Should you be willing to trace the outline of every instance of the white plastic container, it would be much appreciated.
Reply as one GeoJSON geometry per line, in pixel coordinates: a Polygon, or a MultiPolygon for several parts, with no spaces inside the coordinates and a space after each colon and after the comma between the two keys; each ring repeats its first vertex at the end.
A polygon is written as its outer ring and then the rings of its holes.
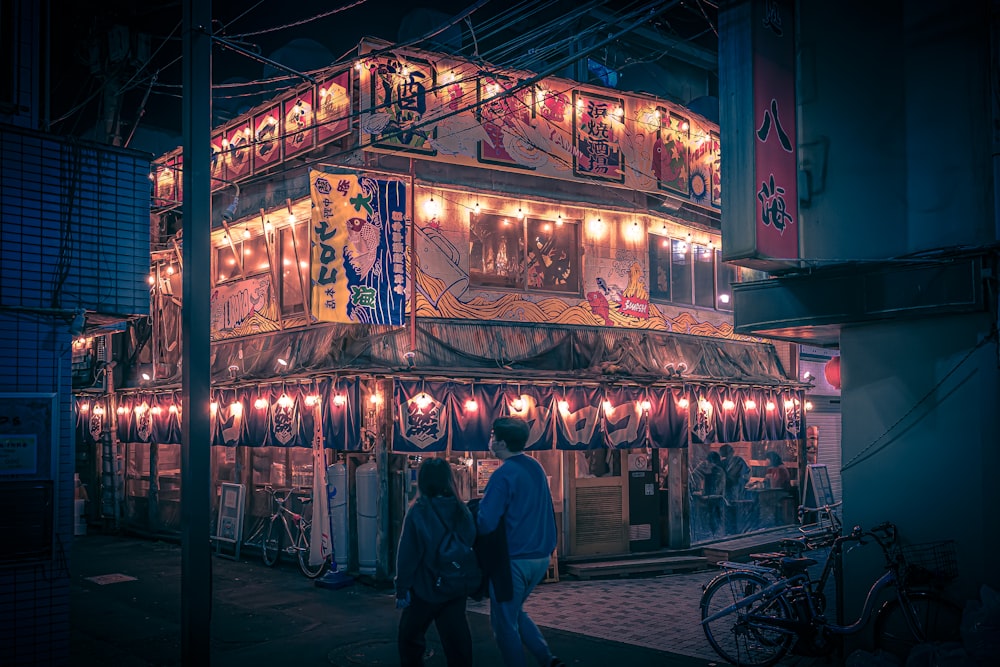
{"type": "Polygon", "coordinates": [[[356,511],[358,542],[358,567],[361,574],[375,575],[376,571],[377,557],[377,506],[378,484],[376,464],[370,459],[368,463],[363,464],[356,469],[356,488],[357,504],[356,511]]]}

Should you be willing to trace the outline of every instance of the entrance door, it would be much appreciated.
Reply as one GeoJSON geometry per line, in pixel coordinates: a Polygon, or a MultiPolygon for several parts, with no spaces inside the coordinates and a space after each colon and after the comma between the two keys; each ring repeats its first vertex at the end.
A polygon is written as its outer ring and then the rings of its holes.
{"type": "Polygon", "coordinates": [[[606,450],[595,450],[591,452],[566,452],[567,461],[566,470],[576,470],[577,474],[569,478],[569,496],[568,510],[570,519],[568,543],[571,547],[571,555],[620,554],[629,552],[628,529],[629,520],[627,476],[622,475],[622,452],[612,450],[609,458],[606,450]],[[599,456],[611,459],[611,465],[592,466],[585,463],[599,456]],[[586,471],[595,469],[600,470],[600,477],[586,471]]]}

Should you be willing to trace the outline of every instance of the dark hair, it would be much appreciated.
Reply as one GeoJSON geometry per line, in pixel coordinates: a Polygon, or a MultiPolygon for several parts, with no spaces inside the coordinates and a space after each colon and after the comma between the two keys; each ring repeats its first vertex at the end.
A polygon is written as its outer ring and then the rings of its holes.
{"type": "Polygon", "coordinates": [[[448,461],[442,458],[427,458],[422,462],[418,471],[417,482],[420,495],[429,498],[439,496],[457,496],[452,469],[448,461]]]}
{"type": "Polygon", "coordinates": [[[706,460],[712,463],[717,465],[721,464],[721,458],[718,452],[710,451],[706,456],[706,460]]]}
{"type": "Polygon", "coordinates": [[[727,444],[723,444],[719,450],[720,455],[725,457],[729,457],[734,453],[734,449],[731,445],[727,444]]]}
{"type": "Polygon", "coordinates": [[[512,452],[522,452],[525,446],[530,432],[530,429],[526,421],[520,418],[512,417],[500,417],[495,420],[493,424],[493,432],[496,439],[504,441],[508,450],[512,452]]]}
{"type": "Polygon", "coordinates": [[[772,466],[779,466],[783,464],[783,460],[780,454],[776,451],[767,451],[766,455],[772,466]]]}

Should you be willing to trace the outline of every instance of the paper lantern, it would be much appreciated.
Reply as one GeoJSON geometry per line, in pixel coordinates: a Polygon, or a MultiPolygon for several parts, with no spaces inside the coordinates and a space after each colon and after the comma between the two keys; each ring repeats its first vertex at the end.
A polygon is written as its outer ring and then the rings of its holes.
{"type": "Polygon", "coordinates": [[[839,390],[841,387],[840,356],[837,356],[830,359],[824,366],[824,375],[828,383],[835,388],[839,390]]]}

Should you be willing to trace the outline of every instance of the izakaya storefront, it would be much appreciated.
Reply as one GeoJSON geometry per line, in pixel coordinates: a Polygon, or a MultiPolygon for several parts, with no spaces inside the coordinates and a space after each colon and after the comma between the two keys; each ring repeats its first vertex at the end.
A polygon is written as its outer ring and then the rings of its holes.
{"type": "MultiPolygon", "coordinates": [[[[268,510],[267,486],[314,494],[314,475],[335,461],[347,469],[349,545],[335,545],[339,561],[354,569],[370,545],[358,544],[358,521],[367,521],[364,506],[377,507],[380,539],[394,546],[406,504],[414,496],[414,470],[424,456],[446,457],[452,462],[463,498],[479,497],[498,461],[488,453],[489,428],[497,415],[523,416],[532,427],[527,450],[547,471],[560,526],[559,555],[614,554],[684,547],[793,522],[803,445],[805,400],[800,386],[786,380],[771,345],[658,332],[626,332],[459,322],[421,322],[417,357],[409,356],[409,331],[371,325],[324,325],[301,331],[214,343],[211,462],[216,490],[224,481],[246,486],[245,535],[268,510]],[[747,466],[737,490],[727,489],[712,456],[728,443],[747,466]],[[239,353],[245,377],[260,375],[284,354],[293,369],[313,369],[280,378],[229,380],[228,368],[239,353]],[[771,451],[780,454],[792,483],[785,488],[767,488],[765,473],[771,451]],[[359,495],[357,469],[373,462],[379,481],[375,502],[359,495]],[[498,340],[506,340],[507,357],[501,366],[494,351],[498,340]]],[[[180,530],[180,402],[177,392],[133,390],[98,399],[80,397],[78,437],[85,447],[95,447],[101,431],[92,422],[98,412],[126,461],[120,475],[126,525],[138,531],[169,534],[180,530]]]]}

